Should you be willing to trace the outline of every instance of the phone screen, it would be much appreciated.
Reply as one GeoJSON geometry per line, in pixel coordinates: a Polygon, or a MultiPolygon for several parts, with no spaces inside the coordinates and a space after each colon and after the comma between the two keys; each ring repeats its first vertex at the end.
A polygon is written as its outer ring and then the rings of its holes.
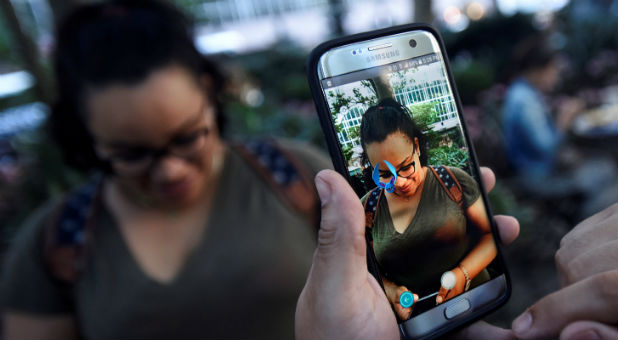
{"type": "Polygon", "coordinates": [[[500,262],[496,260],[497,251],[492,232],[492,223],[485,206],[485,200],[462,123],[458,105],[449,79],[443,54],[435,37],[430,32],[414,31],[341,46],[329,51],[320,58],[318,73],[322,94],[327,104],[338,147],[343,157],[351,185],[365,206],[367,232],[386,293],[401,326],[409,337],[424,337],[452,321],[463,320],[505,295],[506,279],[500,262]]]}

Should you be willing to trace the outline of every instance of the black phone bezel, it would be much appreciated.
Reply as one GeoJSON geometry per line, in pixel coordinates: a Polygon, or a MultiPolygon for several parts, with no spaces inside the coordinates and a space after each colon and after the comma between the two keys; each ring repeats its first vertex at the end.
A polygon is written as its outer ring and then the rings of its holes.
{"type": "MultiPolygon", "coordinates": [[[[322,43],[313,49],[307,59],[307,77],[318,115],[321,127],[325,137],[327,146],[336,171],[343,175],[349,182],[350,178],[340,144],[337,139],[336,133],[328,105],[322,90],[318,73],[318,67],[321,56],[328,51],[341,46],[386,36],[418,30],[426,31],[433,35],[437,40],[444,59],[448,81],[450,82],[461,125],[464,132],[464,137],[469,148],[470,164],[473,169],[475,178],[481,189],[481,195],[489,216],[493,216],[485,189],[480,177],[480,171],[475,150],[466,126],[462,107],[457,89],[452,73],[445,46],[439,32],[430,24],[415,23],[386,28],[382,29],[338,38],[322,43]]],[[[503,296],[482,307],[465,318],[455,320],[444,327],[440,328],[422,338],[428,340],[458,329],[474,321],[479,319],[506,303],[511,296],[512,288],[510,277],[501,249],[499,233],[494,218],[489,218],[497,250],[497,254],[494,260],[498,262],[503,272],[506,282],[506,289],[503,296]]],[[[375,257],[368,244],[367,254],[369,270],[382,286],[375,257]]],[[[402,333],[402,338],[407,336],[402,333]]]]}

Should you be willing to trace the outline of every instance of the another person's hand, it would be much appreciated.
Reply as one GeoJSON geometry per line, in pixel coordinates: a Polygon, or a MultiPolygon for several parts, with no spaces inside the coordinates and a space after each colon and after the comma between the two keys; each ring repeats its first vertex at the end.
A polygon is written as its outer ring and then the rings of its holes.
{"type": "Polygon", "coordinates": [[[572,98],[564,97],[559,102],[558,109],[558,113],[556,119],[556,126],[562,131],[567,131],[571,128],[574,118],[582,111],[585,106],[583,100],[576,98],[572,98]]]}
{"type": "MultiPolygon", "coordinates": [[[[364,212],[359,199],[343,177],[333,171],[325,170],[316,175],[316,184],[322,203],[322,218],[317,247],[307,282],[298,301],[295,318],[296,337],[314,339],[331,338],[344,339],[353,338],[396,339],[400,337],[397,323],[389,301],[378,283],[367,270],[364,212]]],[[[471,335],[481,334],[488,339],[512,338],[512,332],[482,323],[475,323],[462,334],[471,335]]],[[[495,216],[503,244],[511,243],[518,236],[519,226],[515,218],[504,216],[495,216]]],[[[496,184],[493,174],[488,168],[482,168],[484,186],[489,190],[496,184]]]]}
{"type": "Polygon", "coordinates": [[[524,339],[560,337],[560,339],[618,339],[618,203],[580,223],[562,239],[559,249],[556,254],[556,263],[560,280],[563,288],[541,299],[514,321],[512,327],[518,337],[524,339]]]}

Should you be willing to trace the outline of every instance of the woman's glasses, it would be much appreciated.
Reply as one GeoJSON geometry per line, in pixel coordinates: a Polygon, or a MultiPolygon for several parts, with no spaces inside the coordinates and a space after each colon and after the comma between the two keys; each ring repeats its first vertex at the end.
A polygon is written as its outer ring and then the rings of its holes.
{"type": "MultiPolygon", "coordinates": [[[[380,178],[387,179],[392,176],[405,178],[407,179],[414,175],[416,171],[416,163],[413,159],[412,161],[408,163],[401,166],[398,170],[391,170],[391,166],[394,169],[394,166],[390,165],[387,161],[384,161],[390,171],[380,171],[380,178]]],[[[416,151],[415,149],[412,154],[408,157],[414,159],[414,155],[416,151]]],[[[377,169],[377,164],[376,167],[377,169]]]]}
{"type": "Polygon", "coordinates": [[[402,177],[407,179],[414,175],[416,171],[415,161],[413,161],[403,166],[395,173],[400,177],[402,177]]]}
{"type": "Polygon", "coordinates": [[[148,172],[158,160],[169,155],[172,155],[186,159],[192,159],[196,157],[204,147],[208,136],[210,132],[210,128],[204,128],[187,135],[181,135],[174,138],[165,146],[161,148],[133,148],[112,153],[106,156],[102,156],[102,159],[110,163],[116,173],[129,176],[142,174],[148,172]]]}

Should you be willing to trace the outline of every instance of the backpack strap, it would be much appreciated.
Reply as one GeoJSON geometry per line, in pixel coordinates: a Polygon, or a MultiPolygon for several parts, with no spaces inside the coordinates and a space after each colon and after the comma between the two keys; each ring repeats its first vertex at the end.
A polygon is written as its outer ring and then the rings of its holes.
{"type": "Polygon", "coordinates": [[[93,226],[92,219],[100,198],[100,192],[102,180],[101,176],[97,176],[88,183],[68,194],[46,227],[45,231],[43,249],[44,260],[52,276],[59,281],[68,284],[73,284],[78,278],[85,266],[87,250],[92,241],[92,232],[93,226]]]}
{"type": "Polygon", "coordinates": [[[379,266],[373,250],[373,242],[372,229],[376,214],[377,208],[382,196],[383,189],[379,187],[376,187],[369,192],[367,198],[364,203],[365,219],[365,236],[367,244],[367,249],[366,254],[368,270],[372,274],[383,289],[384,287],[379,266]]]}
{"type": "MultiPolygon", "coordinates": [[[[435,177],[441,185],[451,200],[453,200],[459,207],[463,212],[463,190],[459,182],[452,172],[446,167],[441,165],[441,166],[429,166],[435,177]]],[[[465,211],[464,214],[465,217],[465,211]]]]}
{"type": "Polygon", "coordinates": [[[371,228],[372,228],[376,215],[376,211],[381,199],[383,188],[377,187],[370,191],[364,203],[365,219],[366,235],[372,247],[373,244],[371,228]]]}
{"type": "Polygon", "coordinates": [[[305,165],[292,154],[280,146],[274,140],[262,141],[243,143],[235,143],[231,145],[275,192],[284,204],[289,205],[295,211],[303,215],[317,231],[319,227],[318,196],[313,184],[313,178],[305,165]]]}

